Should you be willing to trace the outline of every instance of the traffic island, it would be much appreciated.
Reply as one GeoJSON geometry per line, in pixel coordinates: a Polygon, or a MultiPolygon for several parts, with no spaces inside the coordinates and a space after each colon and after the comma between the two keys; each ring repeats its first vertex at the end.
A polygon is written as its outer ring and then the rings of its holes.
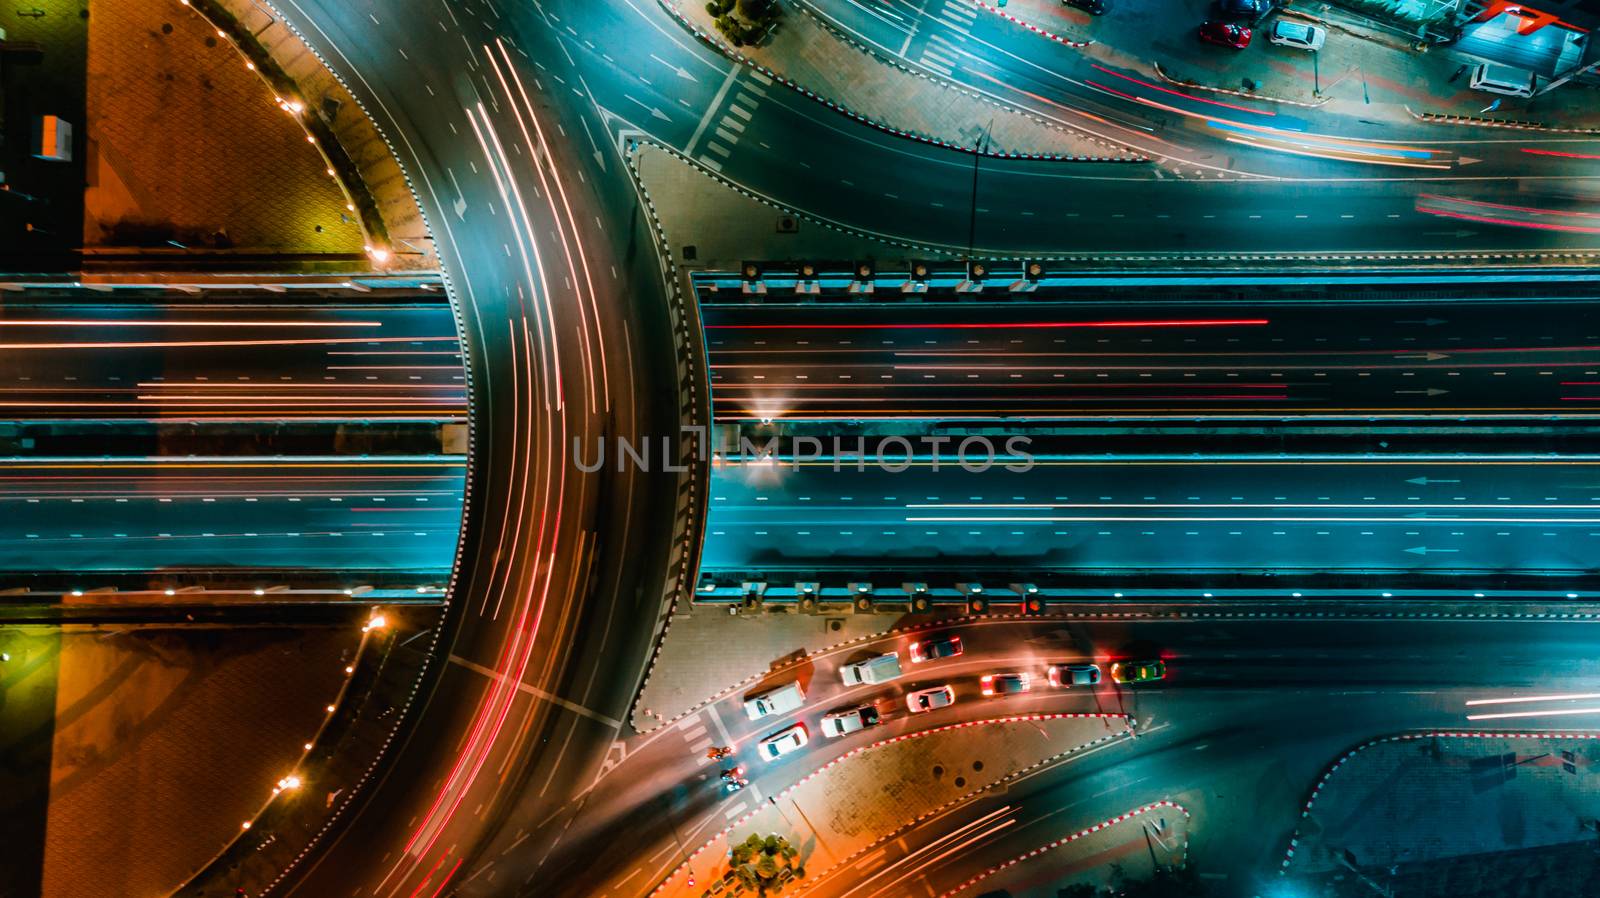
{"type": "Polygon", "coordinates": [[[866,642],[917,621],[882,615],[837,613],[796,614],[785,608],[755,616],[732,614],[723,606],[697,606],[683,602],[673,618],[636,703],[632,723],[641,732],[648,732],[687,715],[720,697],[775,673],[805,665],[811,656],[837,648],[866,642]]]}
{"type": "Polygon", "coordinates": [[[1408,734],[1377,739],[1342,755],[1321,777],[1309,797],[1283,863],[1283,875],[1300,894],[1351,896],[1380,893],[1496,896],[1527,893],[1518,884],[1539,883],[1541,895],[1588,895],[1599,869],[1593,848],[1600,811],[1600,785],[1593,774],[1600,765],[1600,733],[1459,731],[1408,734]]]}
{"type": "Polygon", "coordinates": [[[1083,714],[1031,714],[958,723],[893,737],[847,752],[774,795],[762,796],[749,789],[734,796],[721,811],[730,823],[703,844],[687,848],[687,856],[649,895],[679,898],[750,893],[734,863],[734,849],[754,834],[764,840],[771,835],[795,850],[793,855],[778,851],[790,878],[814,882],[873,850],[903,830],[984,791],[1046,765],[1065,761],[1086,749],[1130,734],[1129,718],[1119,714],[1083,714]]]}

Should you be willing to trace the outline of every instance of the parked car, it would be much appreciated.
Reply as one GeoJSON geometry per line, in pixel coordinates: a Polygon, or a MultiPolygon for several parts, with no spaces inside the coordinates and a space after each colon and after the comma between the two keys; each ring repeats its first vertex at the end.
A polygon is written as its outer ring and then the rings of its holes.
{"type": "Polygon", "coordinates": [[[914,663],[958,656],[964,652],[960,636],[952,634],[943,634],[920,641],[911,643],[909,647],[909,653],[914,663]]]}
{"type": "Polygon", "coordinates": [[[1158,681],[1164,678],[1166,672],[1164,662],[1158,659],[1127,661],[1114,663],[1111,668],[1112,677],[1116,682],[1131,684],[1158,681]]]}
{"type": "Polygon", "coordinates": [[[1217,9],[1220,15],[1225,18],[1242,18],[1253,22],[1262,18],[1272,11],[1273,7],[1271,0],[1217,0],[1217,9]]]}
{"type": "Polygon", "coordinates": [[[983,675],[980,680],[982,694],[986,696],[1018,694],[1029,692],[1031,684],[1031,676],[1025,672],[1012,672],[1008,673],[983,675]]]}
{"type": "Polygon", "coordinates": [[[1532,97],[1536,90],[1536,76],[1532,72],[1509,66],[1482,62],[1473,68],[1469,84],[1472,89],[1514,97],[1532,97]]]}
{"type": "Polygon", "coordinates": [[[1250,28],[1231,23],[1218,21],[1207,21],[1198,28],[1198,37],[1204,42],[1235,49],[1243,49],[1248,46],[1251,38],[1250,28]]]}
{"type": "Polygon", "coordinates": [[[877,684],[889,681],[901,676],[902,672],[897,652],[891,652],[845,665],[840,668],[842,681],[847,685],[877,684]]]}
{"type": "Polygon", "coordinates": [[[956,697],[953,690],[948,684],[919,690],[907,695],[907,706],[911,713],[919,713],[948,706],[954,703],[956,697]]]}
{"type": "Polygon", "coordinates": [[[880,718],[877,710],[873,705],[867,704],[855,708],[830,712],[822,718],[821,727],[825,737],[832,738],[843,736],[877,724],[880,718]]]}
{"type": "Polygon", "coordinates": [[[798,682],[791,682],[747,697],[744,703],[744,710],[750,720],[757,720],[771,715],[787,713],[802,706],[805,697],[803,689],[798,682]]]}
{"type": "Polygon", "coordinates": [[[1062,663],[1050,665],[1048,669],[1048,681],[1053,687],[1092,686],[1098,684],[1102,678],[1100,666],[1093,663],[1062,663]]]}
{"type": "Polygon", "coordinates": [[[1312,25],[1285,19],[1280,19],[1274,23],[1269,35],[1269,40],[1272,44],[1315,52],[1322,48],[1326,39],[1325,29],[1312,25]]]}
{"type": "Polygon", "coordinates": [[[1063,0],[1063,3],[1097,16],[1106,14],[1111,8],[1111,0],[1063,0]]]}
{"type": "Polygon", "coordinates": [[[773,760],[805,746],[810,739],[804,723],[797,723],[789,727],[771,735],[761,741],[759,745],[759,753],[764,759],[773,760]]]}

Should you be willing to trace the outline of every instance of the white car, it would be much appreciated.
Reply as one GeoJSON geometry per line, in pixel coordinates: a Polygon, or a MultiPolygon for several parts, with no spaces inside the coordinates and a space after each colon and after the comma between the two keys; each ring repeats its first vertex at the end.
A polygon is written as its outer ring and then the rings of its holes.
{"type": "Polygon", "coordinates": [[[805,696],[803,688],[798,682],[791,682],[747,697],[744,703],[744,709],[748,719],[755,720],[774,715],[781,715],[799,708],[803,705],[805,696]]]}
{"type": "Polygon", "coordinates": [[[821,727],[825,737],[832,738],[843,736],[877,724],[880,718],[876,708],[871,705],[863,705],[855,708],[831,712],[822,718],[821,727]]]}
{"type": "Polygon", "coordinates": [[[798,749],[807,744],[809,736],[804,724],[798,723],[764,738],[760,743],[759,753],[764,759],[773,760],[798,749]]]}
{"type": "Polygon", "coordinates": [[[919,713],[948,706],[954,703],[956,697],[953,690],[948,684],[916,691],[907,695],[907,705],[910,713],[919,713]]]}
{"type": "Polygon", "coordinates": [[[1269,33],[1269,41],[1274,44],[1315,52],[1322,48],[1326,39],[1326,30],[1313,25],[1279,18],[1274,24],[1269,33]]]}

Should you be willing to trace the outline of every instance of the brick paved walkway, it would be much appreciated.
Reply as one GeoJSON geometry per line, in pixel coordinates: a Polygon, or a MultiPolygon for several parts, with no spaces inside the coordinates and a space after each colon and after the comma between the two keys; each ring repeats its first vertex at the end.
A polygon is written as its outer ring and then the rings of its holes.
{"type": "MultiPolygon", "coordinates": [[[[343,678],[343,653],[356,645],[358,634],[336,628],[307,631],[131,631],[109,638],[98,632],[70,633],[62,638],[44,870],[43,897],[145,898],[169,893],[229,842],[301,755],[302,745],[314,735],[343,678]]],[[[305,800],[322,801],[314,783],[307,783],[305,800]]]]}
{"type": "MultiPolygon", "coordinates": [[[[761,46],[742,48],[739,52],[807,88],[877,122],[921,136],[974,147],[988,126],[990,146],[997,151],[1112,157],[1127,155],[1124,149],[1085,134],[1057,126],[980,97],[943,80],[915,75],[848,42],[813,16],[792,4],[786,4],[784,20],[769,42],[761,46]]],[[[698,29],[715,35],[714,23],[702,4],[687,0],[668,0],[675,3],[698,29]]]]}
{"type": "Polygon", "coordinates": [[[363,241],[359,226],[346,209],[344,196],[297,123],[274,103],[271,91],[246,65],[234,48],[211,32],[199,17],[175,3],[140,0],[94,0],[90,15],[88,101],[90,151],[85,240],[90,247],[171,246],[168,239],[189,246],[272,252],[361,253],[363,241]]]}

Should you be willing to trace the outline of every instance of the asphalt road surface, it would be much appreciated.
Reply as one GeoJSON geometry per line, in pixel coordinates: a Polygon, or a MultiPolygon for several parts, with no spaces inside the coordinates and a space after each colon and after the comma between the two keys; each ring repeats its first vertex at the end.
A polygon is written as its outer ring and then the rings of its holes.
{"type": "Polygon", "coordinates": [[[1080,304],[986,300],[981,294],[964,303],[834,304],[718,304],[703,306],[716,419],[720,421],[984,418],[1069,419],[1439,419],[1593,419],[1600,404],[1600,306],[1587,302],[1476,301],[1481,292],[1463,286],[1459,303],[1360,303],[1281,304],[1243,300],[1228,304],[1080,304]]]}
{"type": "Polygon", "coordinates": [[[0,409],[9,420],[276,422],[341,419],[462,421],[466,412],[465,374],[450,308],[435,300],[413,305],[118,305],[8,305],[0,326],[0,409]]]}
{"type": "MultiPolygon", "coordinates": [[[[671,807],[691,791],[670,769],[612,767],[606,778],[646,791],[655,803],[626,801],[626,816],[602,815],[599,791],[583,792],[625,735],[621,722],[649,652],[676,483],[665,478],[574,474],[565,451],[572,439],[670,432],[678,422],[673,343],[648,221],[616,148],[628,139],[655,139],[696,159],[709,158],[698,136],[739,102],[750,114],[746,137],[718,164],[721,175],[779,203],[864,231],[965,249],[968,215],[978,209],[977,249],[1088,252],[1581,249],[1596,245],[1586,229],[1503,226],[1481,208],[1473,225],[1417,209],[1431,202],[1537,205],[1521,191],[1590,177],[1576,162],[1548,157],[1534,176],[1506,163],[1530,140],[1512,137],[1467,169],[1425,170],[1432,183],[1356,168],[1327,181],[1320,163],[1275,158],[1272,177],[1232,174],[1200,180],[1117,166],[1074,167],[1017,160],[981,163],[976,203],[971,156],[904,140],[851,122],[811,100],[757,79],[693,40],[650,3],[433,4],[374,5],[284,0],[279,9],[346,80],[392,142],[435,231],[460,316],[475,417],[468,528],[449,624],[436,635],[444,673],[407,718],[413,732],[325,842],[289,875],[285,893],[298,895],[595,894],[593,878],[629,868],[644,844],[660,857],[671,807]],[[593,802],[599,830],[575,823],[593,802]]],[[[1429,719],[1401,701],[1395,717],[1322,718],[1327,741],[1297,754],[1307,771],[1327,757],[1326,745],[1405,719],[1429,719]]],[[[1454,653],[1463,635],[1420,644],[1419,652],[1454,653]]],[[[1283,778],[1285,795],[1304,786],[1298,766],[1283,778]]],[[[1549,675],[1550,646],[1540,646],[1538,672],[1549,675]]],[[[1201,715],[1205,728],[1239,720],[1201,715]]]]}
{"type": "Polygon", "coordinates": [[[6,459],[0,467],[0,571],[125,571],[220,570],[236,568],[435,572],[442,577],[450,571],[460,530],[465,461],[459,457],[408,458],[294,458],[6,459]]]}
{"type": "MultiPolygon", "coordinates": [[[[936,894],[1000,856],[1009,857],[1152,800],[1176,799],[1196,812],[1190,854],[1205,872],[1227,875],[1224,893],[1249,895],[1272,879],[1314,777],[1345,750],[1371,736],[1438,727],[1458,729],[1509,724],[1471,721],[1466,700],[1585,692],[1597,672],[1593,633],[1580,626],[1538,623],[1373,621],[1024,622],[988,620],[949,626],[963,637],[964,655],[914,666],[904,661],[911,636],[899,635],[820,653],[747,689],[723,694],[685,722],[621,741],[599,779],[573,784],[584,796],[546,868],[569,894],[643,896],[728,820],[727,809],[780,790],[859,744],[925,728],[1027,711],[1108,711],[1135,715],[1141,736],[1049,768],[1019,783],[963,803],[956,812],[913,826],[909,819],[885,855],[810,886],[832,896],[928,894],[917,880],[926,874],[936,894]],[[1164,657],[1170,676],[1159,684],[1131,687],[1105,680],[1094,689],[1051,690],[1041,674],[1049,662],[1164,657]],[[1016,829],[930,867],[917,866],[931,854],[919,850],[1002,806],[1017,816],[1016,829]],[[844,687],[838,677],[838,665],[890,649],[899,650],[907,675],[886,685],[844,687]],[[806,687],[805,705],[796,712],[752,722],[740,710],[744,695],[793,679],[806,687]],[[725,797],[713,766],[696,747],[701,732],[735,746],[755,789],[725,797]],[[876,702],[885,722],[840,740],[822,738],[816,724],[828,709],[876,702]],[[801,751],[772,763],[754,757],[753,742],[799,721],[813,736],[801,751]],[[983,699],[976,688],[980,674],[1013,670],[1033,671],[1035,688],[1025,696],[983,699]],[[915,717],[904,712],[905,693],[944,682],[956,688],[956,704],[915,717]],[[909,882],[890,888],[897,876],[915,870],[909,882]]],[[[1513,713],[1530,713],[1509,726],[1538,728],[1584,726],[1595,718],[1560,713],[1587,706],[1579,700],[1505,705],[1513,713]]],[[[506,879],[529,867],[531,851],[493,858],[492,870],[506,879]]]]}
{"type": "Polygon", "coordinates": [[[703,571],[813,571],[1021,570],[1092,573],[1217,573],[1412,572],[1574,574],[1592,572],[1600,524],[1600,465],[1596,457],[1516,460],[1497,456],[1477,459],[1197,458],[1038,458],[1027,471],[997,465],[981,473],[967,470],[952,453],[937,468],[925,459],[899,471],[830,460],[720,466],[713,474],[703,571]]]}

